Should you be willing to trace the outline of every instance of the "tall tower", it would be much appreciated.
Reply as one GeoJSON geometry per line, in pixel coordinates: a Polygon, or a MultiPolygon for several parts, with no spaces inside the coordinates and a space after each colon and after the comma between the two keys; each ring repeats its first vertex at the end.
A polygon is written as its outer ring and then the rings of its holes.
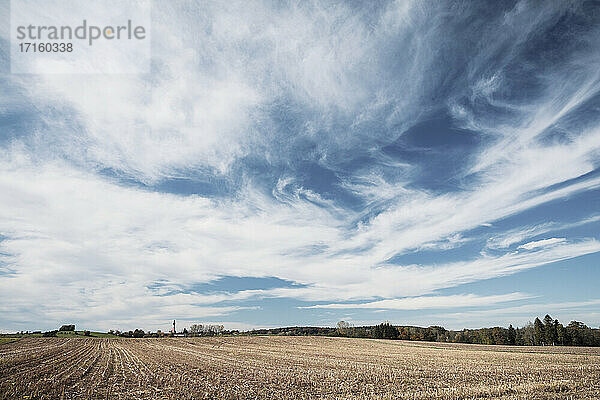
{"type": "Polygon", "coordinates": [[[177,321],[173,320],[173,327],[172,331],[174,335],[176,332],[176,322],[177,321]]]}

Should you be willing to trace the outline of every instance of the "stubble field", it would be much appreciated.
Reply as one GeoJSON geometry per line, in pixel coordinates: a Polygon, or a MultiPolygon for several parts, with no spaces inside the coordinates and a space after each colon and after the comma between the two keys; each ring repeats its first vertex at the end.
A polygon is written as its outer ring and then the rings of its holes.
{"type": "Polygon", "coordinates": [[[242,337],[150,339],[38,338],[23,339],[0,345],[0,399],[298,399],[461,399],[466,398],[541,399],[550,398],[581,399],[600,398],[600,349],[557,347],[542,348],[468,345],[319,337],[242,337]]]}

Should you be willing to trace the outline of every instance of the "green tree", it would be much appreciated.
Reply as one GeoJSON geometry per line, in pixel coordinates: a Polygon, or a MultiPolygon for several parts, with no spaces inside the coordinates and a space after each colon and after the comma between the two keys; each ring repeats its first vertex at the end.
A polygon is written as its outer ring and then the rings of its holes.
{"type": "Polygon", "coordinates": [[[540,319],[536,317],[533,329],[534,345],[543,345],[545,337],[544,326],[540,319]]]}
{"type": "Polygon", "coordinates": [[[142,329],[135,329],[131,336],[135,338],[140,338],[144,337],[145,333],[142,329]]]}
{"type": "Polygon", "coordinates": [[[516,332],[514,328],[511,323],[508,328],[507,335],[508,344],[513,345],[517,344],[516,343],[516,332]]]}
{"type": "Polygon", "coordinates": [[[557,341],[557,333],[553,318],[547,314],[544,318],[544,343],[547,345],[555,345],[557,341]]]}
{"type": "Polygon", "coordinates": [[[396,339],[399,335],[397,328],[393,326],[387,321],[378,325],[373,328],[373,337],[383,339],[396,339]]]}
{"type": "Polygon", "coordinates": [[[567,345],[569,344],[569,340],[567,332],[564,326],[557,321],[559,320],[555,320],[557,333],[557,343],[561,345],[567,345]]]}
{"type": "Polygon", "coordinates": [[[584,345],[584,333],[587,327],[584,323],[576,321],[571,321],[567,327],[567,331],[570,338],[570,344],[575,346],[579,346],[584,345]]]}
{"type": "Polygon", "coordinates": [[[75,331],[75,325],[73,324],[69,324],[71,325],[62,325],[59,329],[59,331],[75,331]]]}

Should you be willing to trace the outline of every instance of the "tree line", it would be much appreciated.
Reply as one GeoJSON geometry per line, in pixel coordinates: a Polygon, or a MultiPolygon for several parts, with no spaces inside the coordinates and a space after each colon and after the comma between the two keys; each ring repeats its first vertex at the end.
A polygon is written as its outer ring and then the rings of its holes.
{"type": "Polygon", "coordinates": [[[121,337],[136,338],[161,337],[169,336],[182,335],[186,337],[213,336],[238,334],[240,332],[236,330],[226,330],[223,325],[204,324],[192,324],[189,328],[185,328],[180,332],[163,332],[159,330],[155,332],[145,331],[141,329],[137,329],[128,331],[111,330],[107,333],[121,337]]]}
{"type": "Polygon", "coordinates": [[[441,326],[420,327],[412,326],[395,326],[388,322],[384,322],[374,326],[363,326],[355,327],[344,321],[340,321],[335,328],[321,327],[294,327],[267,329],[260,329],[247,332],[245,334],[274,335],[289,335],[293,336],[312,335],[337,336],[363,338],[392,339],[441,342],[470,343],[474,344],[538,346],[544,345],[585,346],[600,346],[600,329],[590,328],[581,322],[571,321],[566,327],[548,314],[541,320],[537,317],[533,323],[529,323],[520,328],[514,328],[511,324],[508,328],[502,327],[482,328],[478,329],[448,330],[441,326]]]}
{"type": "MultiPolygon", "coordinates": [[[[335,336],[365,338],[464,343],[496,345],[545,346],[553,345],[572,346],[600,346],[600,329],[596,329],[586,326],[583,322],[571,321],[566,327],[556,319],[547,314],[542,320],[538,317],[533,321],[520,328],[514,328],[511,324],[508,328],[500,327],[482,328],[478,329],[448,330],[441,326],[420,327],[412,326],[397,326],[387,322],[372,326],[361,326],[355,327],[344,321],[340,321],[336,327],[286,327],[266,329],[259,329],[243,332],[235,330],[226,330],[223,325],[204,324],[194,324],[175,335],[175,332],[145,332],[142,328],[128,331],[110,330],[108,333],[116,336],[134,338],[176,336],[194,337],[199,336],[242,335],[335,336]]],[[[75,332],[75,325],[62,325],[59,330],[43,332],[42,336],[56,336],[59,331],[75,332]]],[[[84,331],[83,336],[90,336],[90,331],[84,331]]]]}

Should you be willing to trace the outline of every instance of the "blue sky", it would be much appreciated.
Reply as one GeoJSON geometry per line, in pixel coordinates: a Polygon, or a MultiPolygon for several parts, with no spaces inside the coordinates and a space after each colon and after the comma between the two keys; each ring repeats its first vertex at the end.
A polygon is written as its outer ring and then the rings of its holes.
{"type": "MultiPolygon", "coordinates": [[[[173,318],[182,325],[213,322],[236,328],[306,325],[332,326],[342,319],[359,326],[389,320],[395,324],[442,325],[451,328],[520,324],[549,313],[565,322],[573,319],[600,326],[600,92],[598,3],[581,1],[405,2],[254,2],[153,2],[151,74],[131,75],[10,75],[6,26],[0,42],[0,330],[51,329],[64,322],[91,329],[168,329],[173,318]]],[[[3,1],[0,14],[8,19],[8,3],[3,1]]]]}

